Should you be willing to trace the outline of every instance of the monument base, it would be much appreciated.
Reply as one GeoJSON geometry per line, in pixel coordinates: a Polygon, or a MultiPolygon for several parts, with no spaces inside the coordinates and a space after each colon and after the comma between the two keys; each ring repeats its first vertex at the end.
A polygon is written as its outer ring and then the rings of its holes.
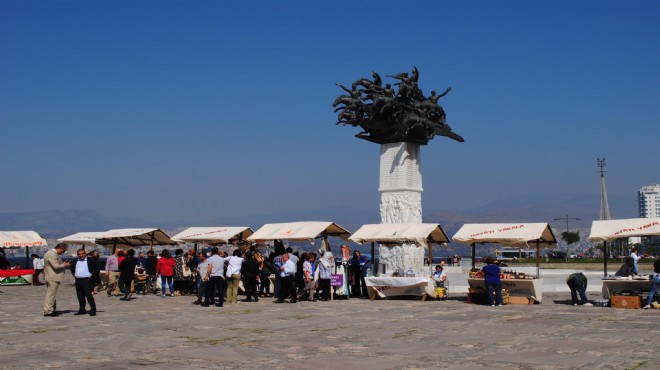
{"type": "MultiPolygon", "coordinates": [[[[400,142],[396,143],[381,144],[380,157],[380,175],[379,190],[381,194],[380,206],[381,224],[417,224],[422,223],[422,177],[420,171],[420,145],[415,143],[400,142]]],[[[428,267],[424,265],[424,257],[427,247],[403,243],[405,244],[383,246],[379,246],[379,262],[386,266],[387,275],[391,276],[396,273],[398,277],[413,274],[416,276],[427,275],[428,267]]]]}
{"type": "Polygon", "coordinates": [[[427,248],[413,244],[390,245],[386,246],[382,245],[379,246],[379,263],[385,265],[388,277],[396,274],[400,276],[408,275],[412,273],[416,276],[426,277],[430,274],[429,267],[424,265],[424,258],[427,248]]]}
{"type": "Polygon", "coordinates": [[[415,224],[422,223],[421,196],[421,192],[417,191],[382,191],[381,196],[380,205],[381,223],[386,224],[415,224]]]}

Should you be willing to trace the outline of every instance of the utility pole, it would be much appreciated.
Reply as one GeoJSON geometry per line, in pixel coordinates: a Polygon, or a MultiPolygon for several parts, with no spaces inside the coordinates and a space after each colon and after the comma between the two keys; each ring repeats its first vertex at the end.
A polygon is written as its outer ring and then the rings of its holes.
{"type": "Polygon", "coordinates": [[[600,169],[595,172],[600,173],[601,177],[601,197],[600,216],[600,220],[609,220],[611,219],[608,202],[605,181],[604,173],[607,172],[604,168],[606,166],[605,162],[605,158],[597,158],[597,165],[600,169]]]}
{"type": "Polygon", "coordinates": [[[560,218],[554,218],[555,222],[557,220],[565,220],[566,222],[566,232],[569,232],[569,220],[582,220],[579,218],[570,218],[569,219],[568,214],[564,217],[560,218]]]}
{"type": "MultiPolygon", "coordinates": [[[[600,220],[611,220],[608,203],[605,182],[604,172],[607,172],[604,170],[605,164],[605,158],[597,158],[597,165],[600,169],[596,173],[600,172],[601,176],[601,199],[600,216],[600,220]]],[[[608,252],[607,241],[603,241],[604,263],[604,276],[607,276],[607,269],[609,253],[608,252]]]]}

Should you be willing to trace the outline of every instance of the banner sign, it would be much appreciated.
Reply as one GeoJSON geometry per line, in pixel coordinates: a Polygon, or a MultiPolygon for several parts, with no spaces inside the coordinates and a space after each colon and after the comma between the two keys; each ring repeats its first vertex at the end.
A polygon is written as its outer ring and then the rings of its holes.
{"type": "Polygon", "coordinates": [[[344,277],[343,274],[331,274],[331,286],[343,286],[344,277]]]}

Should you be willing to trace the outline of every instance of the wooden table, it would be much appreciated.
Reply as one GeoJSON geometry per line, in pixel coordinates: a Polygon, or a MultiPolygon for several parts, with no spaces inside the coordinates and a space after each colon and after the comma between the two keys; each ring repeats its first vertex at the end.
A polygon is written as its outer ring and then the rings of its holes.
{"type": "MultiPolygon", "coordinates": [[[[523,296],[528,297],[533,296],[539,303],[542,302],[542,292],[543,278],[536,279],[501,279],[502,288],[507,289],[511,296],[523,296]]],[[[468,283],[471,288],[475,288],[480,287],[486,290],[484,278],[468,278],[468,283]]]]}

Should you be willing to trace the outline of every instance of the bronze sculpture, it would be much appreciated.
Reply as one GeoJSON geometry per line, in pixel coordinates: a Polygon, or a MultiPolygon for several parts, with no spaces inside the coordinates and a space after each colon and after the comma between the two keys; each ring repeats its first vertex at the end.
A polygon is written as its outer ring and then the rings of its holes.
{"type": "Polygon", "coordinates": [[[429,97],[425,97],[418,85],[419,73],[415,66],[410,75],[405,72],[395,75],[386,76],[398,80],[394,85],[399,87],[397,92],[389,83],[382,87],[382,79],[376,72],[372,72],[373,80],[362,78],[354,82],[350,89],[338,83],[336,84],[349,94],[341,95],[335,99],[333,106],[338,114],[338,120],[337,124],[359,126],[363,129],[356,137],[380,144],[400,142],[410,142],[424,145],[435,136],[445,136],[460,142],[465,142],[461,136],[453,132],[451,128],[446,122],[446,116],[444,110],[438,103],[439,99],[446,95],[452,88],[448,88],[438,96],[434,90],[429,97]]]}

